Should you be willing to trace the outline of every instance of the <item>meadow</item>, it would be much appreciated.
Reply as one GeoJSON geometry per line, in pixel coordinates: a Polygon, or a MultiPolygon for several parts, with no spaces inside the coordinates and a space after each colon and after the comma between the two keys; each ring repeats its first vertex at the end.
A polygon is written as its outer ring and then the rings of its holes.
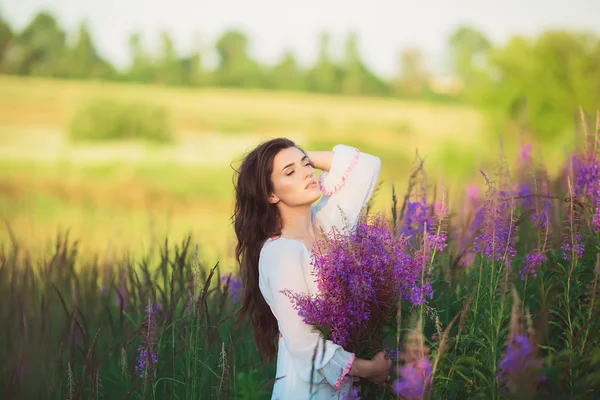
{"type": "MultiPolygon", "coordinates": [[[[416,308],[404,303],[398,325],[403,342],[413,330],[412,316],[425,315],[422,335],[436,365],[425,398],[592,398],[598,395],[600,345],[598,236],[595,230],[598,132],[583,123],[579,132],[578,168],[566,168],[567,150],[576,147],[567,138],[561,146],[536,144],[528,151],[519,137],[504,137],[499,159],[499,139],[478,111],[464,106],[378,99],[215,89],[183,89],[115,83],[63,81],[0,76],[0,211],[6,225],[0,236],[0,289],[6,300],[1,304],[0,387],[6,398],[49,398],[268,399],[275,371],[273,365],[261,366],[246,322],[233,326],[239,291],[235,275],[227,284],[227,275],[235,269],[231,255],[233,235],[228,224],[232,198],[232,167],[251,146],[269,137],[288,136],[307,149],[323,150],[337,143],[354,145],[383,159],[382,184],[374,197],[373,210],[386,213],[392,222],[402,227],[408,203],[414,201],[410,179],[416,148],[424,159],[430,188],[425,202],[433,213],[442,192],[439,182],[443,178],[448,201],[448,248],[436,255],[432,274],[434,295],[427,304],[416,308]],[[135,140],[73,141],[69,137],[69,127],[81,106],[100,100],[155,103],[167,110],[174,138],[166,143],[135,140]],[[519,392],[497,376],[509,334],[521,328],[530,333],[546,379],[530,379],[519,392]],[[502,209],[511,233],[498,244],[514,250],[507,265],[508,250],[491,256],[474,248],[477,236],[493,230],[498,201],[511,205],[502,209]],[[487,184],[479,169],[495,180],[487,184]]],[[[397,398],[388,386],[384,398],[397,398]]]]}

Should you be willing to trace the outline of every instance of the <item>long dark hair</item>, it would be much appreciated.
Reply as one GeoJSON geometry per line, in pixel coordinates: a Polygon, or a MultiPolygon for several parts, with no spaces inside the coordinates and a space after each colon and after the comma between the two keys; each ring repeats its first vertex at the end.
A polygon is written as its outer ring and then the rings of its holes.
{"type": "Polygon", "coordinates": [[[245,157],[236,173],[238,180],[234,181],[235,193],[235,204],[232,219],[237,239],[235,254],[240,270],[240,275],[243,286],[241,307],[237,314],[237,325],[247,315],[250,319],[252,326],[256,345],[262,360],[270,362],[274,360],[276,352],[275,342],[278,332],[277,321],[261,293],[259,287],[259,272],[258,268],[260,251],[265,241],[270,237],[280,235],[282,226],[278,209],[276,204],[271,204],[266,200],[273,191],[273,184],[271,178],[274,158],[279,151],[292,147],[297,147],[293,141],[285,138],[278,138],[261,143],[245,157]]]}

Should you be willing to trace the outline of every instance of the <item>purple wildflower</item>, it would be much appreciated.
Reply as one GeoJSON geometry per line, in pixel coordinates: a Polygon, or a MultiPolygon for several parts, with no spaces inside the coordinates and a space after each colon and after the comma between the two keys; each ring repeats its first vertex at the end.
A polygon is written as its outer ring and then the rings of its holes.
{"type": "Polygon", "coordinates": [[[527,255],[524,262],[524,265],[520,272],[521,276],[521,280],[525,280],[527,275],[531,275],[535,278],[537,275],[536,268],[542,265],[547,259],[544,253],[543,253],[538,250],[534,250],[527,255]]]}
{"type": "Polygon", "coordinates": [[[157,363],[157,355],[155,351],[156,340],[155,336],[156,332],[156,322],[154,317],[155,313],[154,305],[149,300],[146,309],[146,318],[143,325],[143,344],[138,347],[139,354],[136,359],[137,363],[135,370],[140,373],[140,378],[145,379],[149,377],[156,378],[156,372],[152,366],[157,363]],[[149,372],[153,372],[150,375],[149,372]]]}
{"type": "MultiPolygon", "coordinates": [[[[383,217],[373,218],[370,223],[363,217],[358,223],[355,230],[348,234],[333,230],[325,240],[315,242],[315,250],[312,254],[313,273],[319,293],[312,295],[283,291],[290,299],[305,323],[313,325],[323,333],[326,339],[330,338],[337,344],[341,345],[349,351],[357,352],[361,343],[370,342],[362,340],[366,337],[376,338],[381,335],[386,315],[397,303],[399,297],[420,305],[424,300],[424,296],[433,296],[431,285],[427,282],[421,282],[427,254],[421,249],[413,254],[407,253],[406,238],[395,239],[392,230],[383,217]]],[[[433,246],[442,247],[440,239],[430,239],[433,246]]]]}
{"type": "Polygon", "coordinates": [[[466,190],[466,200],[473,205],[478,205],[479,203],[480,197],[479,190],[476,186],[470,185],[469,185],[466,190]]]}
{"type": "Polygon", "coordinates": [[[516,195],[521,201],[521,207],[525,210],[526,210],[532,206],[532,195],[530,185],[527,183],[520,183],[516,191],[516,195]]]}
{"type": "Polygon", "coordinates": [[[565,260],[571,260],[571,253],[574,252],[577,259],[582,258],[584,251],[584,245],[582,242],[581,234],[578,232],[573,236],[572,244],[568,237],[563,242],[561,248],[563,251],[563,255],[565,260]]]}
{"type": "Polygon", "coordinates": [[[408,201],[406,211],[404,215],[404,220],[401,228],[400,233],[406,237],[411,237],[424,232],[425,226],[430,227],[433,225],[432,217],[429,213],[425,198],[418,201],[408,201]]]}
{"type": "Polygon", "coordinates": [[[235,302],[240,302],[240,296],[242,288],[242,283],[241,279],[236,278],[231,274],[225,276],[221,276],[221,282],[223,286],[223,289],[228,288],[228,292],[231,298],[235,302]]]}
{"type": "Polygon", "coordinates": [[[431,384],[432,364],[428,358],[423,357],[417,361],[405,364],[398,369],[399,379],[395,381],[392,385],[394,392],[399,395],[406,398],[419,398],[423,395],[426,388],[431,384]]]}
{"type": "Polygon", "coordinates": [[[530,340],[525,334],[515,334],[513,338],[506,347],[504,357],[500,360],[498,378],[500,382],[507,382],[510,390],[514,392],[525,386],[537,385],[537,380],[545,378],[537,376],[537,371],[541,366],[541,362],[535,355],[534,349],[530,340]]]}
{"type": "MultiPolygon", "coordinates": [[[[134,370],[139,373],[140,378],[144,379],[148,376],[148,372],[151,368],[152,364],[157,364],[157,357],[156,353],[152,352],[149,357],[147,349],[141,346],[138,347],[139,354],[136,360],[137,364],[134,370]]],[[[154,372],[154,376],[156,376],[156,372],[154,372]]]]}
{"type": "Polygon", "coordinates": [[[341,397],[341,400],[360,400],[359,387],[355,387],[352,387],[350,391],[347,393],[343,393],[341,397]]]}
{"type": "Polygon", "coordinates": [[[499,261],[504,260],[508,266],[516,254],[514,243],[516,235],[514,222],[512,216],[511,204],[508,200],[511,195],[507,192],[502,190],[498,191],[492,185],[488,180],[488,190],[486,204],[486,212],[483,231],[476,236],[474,244],[474,251],[489,259],[499,261]]]}
{"type": "Polygon", "coordinates": [[[592,226],[594,233],[598,233],[600,230],[600,185],[598,185],[598,188],[596,193],[595,210],[592,222],[592,226]]]}
{"type": "Polygon", "coordinates": [[[532,145],[528,143],[521,146],[518,159],[518,163],[522,165],[529,165],[532,161],[531,150],[532,152],[532,145]]]}
{"type": "Polygon", "coordinates": [[[152,315],[156,315],[160,314],[163,310],[163,309],[160,303],[156,302],[158,303],[153,303],[146,311],[152,315]]]}
{"type": "Polygon", "coordinates": [[[600,164],[595,155],[593,154],[589,154],[583,157],[577,156],[573,156],[571,159],[575,183],[574,188],[575,195],[582,196],[589,194],[593,199],[596,194],[595,192],[600,178],[600,164]]]}

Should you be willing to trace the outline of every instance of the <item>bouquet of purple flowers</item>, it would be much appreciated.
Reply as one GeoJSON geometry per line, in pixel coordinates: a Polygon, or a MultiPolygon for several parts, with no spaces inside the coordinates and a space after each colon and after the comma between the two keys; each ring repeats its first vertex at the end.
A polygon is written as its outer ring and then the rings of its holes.
{"type": "MultiPolygon", "coordinates": [[[[290,299],[305,323],[313,325],[324,337],[362,358],[370,358],[383,349],[383,343],[387,334],[395,334],[394,324],[400,299],[418,305],[424,303],[427,297],[431,298],[433,293],[429,278],[430,261],[434,251],[441,251],[445,246],[445,234],[437,235],[425,229],[422,236],[423,245],[415,248],[405,235],[396,236],[386,219],[381,216],[366,217],[362,215],[354,230],[342,232],[334,229],[322,239],[315,242],[312,251],[313,274],[319,290],[319,294],[294,293],[288,290],[284,292],[290,299]]],[[[365,381],[360,386],[369,384],[365,381]]]]}

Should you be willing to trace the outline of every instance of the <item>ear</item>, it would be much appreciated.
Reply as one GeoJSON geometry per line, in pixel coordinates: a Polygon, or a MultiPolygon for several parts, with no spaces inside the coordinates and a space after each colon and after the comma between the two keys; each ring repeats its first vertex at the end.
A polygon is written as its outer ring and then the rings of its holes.
{"type": "Polygon", "coordinates": [[[268,202],[271,204],[275,204],[279,202],[279,198],[273,194],[271,194],[268,198],[268,202]]]}

